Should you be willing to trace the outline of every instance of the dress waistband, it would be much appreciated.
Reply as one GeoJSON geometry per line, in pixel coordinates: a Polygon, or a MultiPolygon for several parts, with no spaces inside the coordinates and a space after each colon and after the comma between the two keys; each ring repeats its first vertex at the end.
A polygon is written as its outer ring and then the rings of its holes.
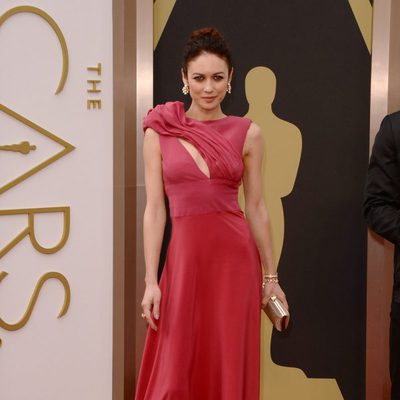
{"type": "Polygon", "coordinates": [[[238,183],[225,179],[216,178],[212,179],[205,179],[201,181],[197,180],[192,182],[190,181],[166,185],[166,192],[169,200],[170,214],[171,217],[185,216],[220,211],[228,211],[241,210],[238,201],[238,183]]]}

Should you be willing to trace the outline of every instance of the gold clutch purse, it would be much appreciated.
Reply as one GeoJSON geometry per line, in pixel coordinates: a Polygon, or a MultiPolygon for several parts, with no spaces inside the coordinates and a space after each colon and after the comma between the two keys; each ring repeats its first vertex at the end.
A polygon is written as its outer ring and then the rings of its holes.
{"type": "Polygon", "coordinates": [[[286,329],[288,325],[289,321],[290,315],[288,311],[284,306],[280,300],[275,296],[271,296],[268,302],[263,308],[264,311],[268,317],[271,321],[276,330],[280,331],[280,332],[286,329]]]}

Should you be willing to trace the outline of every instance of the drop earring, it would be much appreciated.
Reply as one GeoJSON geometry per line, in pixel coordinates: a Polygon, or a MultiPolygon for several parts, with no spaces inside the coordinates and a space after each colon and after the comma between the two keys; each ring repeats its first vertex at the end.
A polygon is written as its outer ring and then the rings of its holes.
{"type": "Polygon", "coordinates": [[[186,84],[185,84],[182,89],[182,93],[185,95],[187,95],[189,92],[189,86],[186,84]]]}
{"type": "Polygon", "coordinates": [[[231,94],[232,88],[231,84],[230,83],[229,81],[227,85],[227,91],[226,89],[227,93],[231,94]]]}

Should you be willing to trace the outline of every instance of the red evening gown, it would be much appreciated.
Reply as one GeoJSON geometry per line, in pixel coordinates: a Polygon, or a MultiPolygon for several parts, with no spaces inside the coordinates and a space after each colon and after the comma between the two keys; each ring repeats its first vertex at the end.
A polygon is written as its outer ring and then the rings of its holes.
{"type": "Polygon", "coordinates": [[[259,400],[260,354],[261,289],[262,275],[260,256],[246,219],[238,203],[238,190],[243,174],[242,148],[251,120],[242,117],[228,116],[218,120],[200,121],[186,117],[182,102],[170,102],[151,109],[144,121],[144,129],[151,126],[159,135],[161,151],[164,187],[169,200],[172,232],[165,263],[159,284],[162,293],[157,332],[148,327],[136,391],[135,400],[259,400]],[[182,138],[195,146],[208,166],[210,178],[201,171],[193,158],[178,138],[182,138]]]}

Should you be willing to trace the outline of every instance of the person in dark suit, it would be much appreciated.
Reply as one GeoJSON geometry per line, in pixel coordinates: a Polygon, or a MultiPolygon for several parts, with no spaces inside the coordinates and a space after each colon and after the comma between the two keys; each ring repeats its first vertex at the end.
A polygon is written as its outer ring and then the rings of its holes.
{"type": "Polygon", "coordinates": [[[400,112],[396,112],[385,117],[382,122],[373,147],[368,170],[366,182],[363,210],[368,226],[374,231],[395,245],[394,266],[394,281],[391,310],[390,333],[390,374],[392,383],[391,400],[400,399],[400,112]]]}

